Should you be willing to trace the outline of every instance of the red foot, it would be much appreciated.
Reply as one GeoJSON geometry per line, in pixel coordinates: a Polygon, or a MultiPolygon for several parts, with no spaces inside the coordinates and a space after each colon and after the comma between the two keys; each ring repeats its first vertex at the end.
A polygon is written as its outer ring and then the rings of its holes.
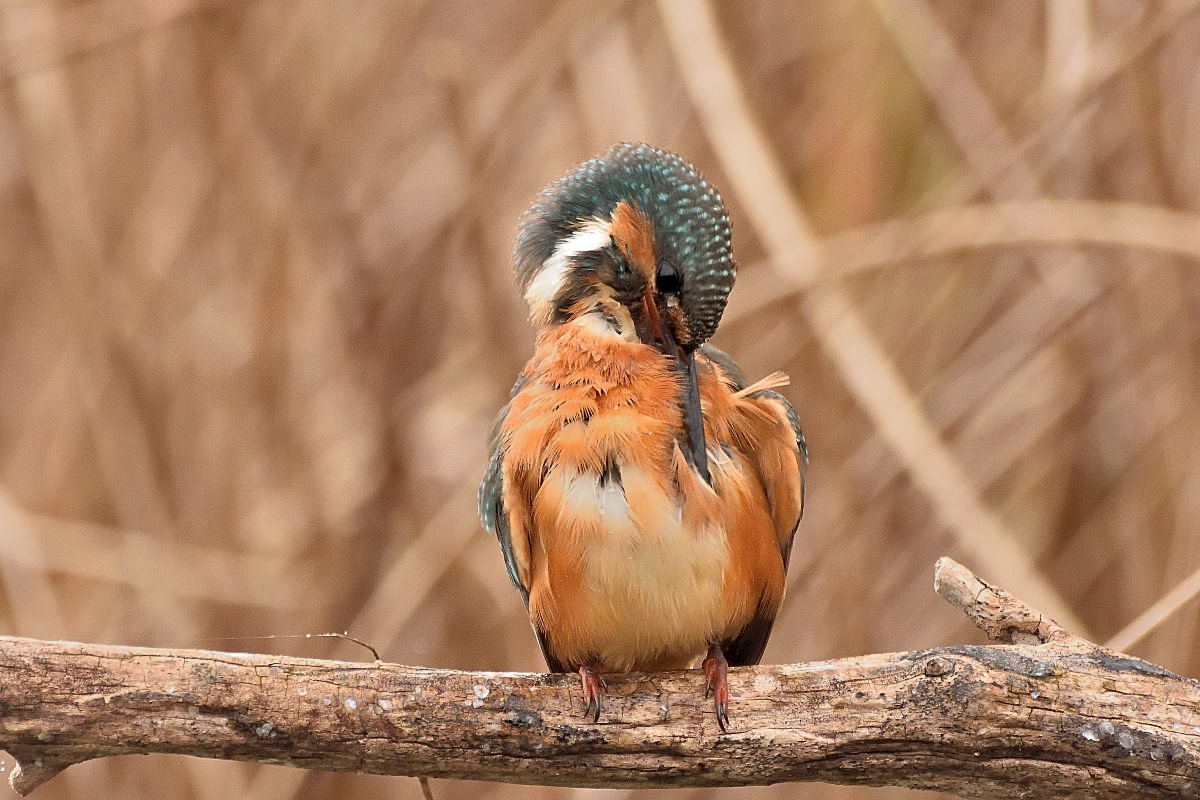
{"type": "Polygon", "coordinates": [[[712,643],[702,665],[706,680],[706,696],[711,694],[714,698],[716,716],[721,732],[728,732],[728,706],[729,698],[728,675],[728,663],[719,643],[712,643]]]}
{"type": "Polygon", "coordinates": [[[602,707],[602,700],[607,687],[600,673],[600,663],[592,661],[580,666],[578,671],[580,675],[582,684],[582,692],[585,703],[584,714],[585,718],[591,715],[593,724],[598,722],[602,707]]]}

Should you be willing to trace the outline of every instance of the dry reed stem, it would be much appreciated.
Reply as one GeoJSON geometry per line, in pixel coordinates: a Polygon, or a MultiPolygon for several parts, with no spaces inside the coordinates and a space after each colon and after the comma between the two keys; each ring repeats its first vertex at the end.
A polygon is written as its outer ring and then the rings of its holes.
{"type": "MultiPolygon", "coordinates": [[[[844,381],[936,506],[938,515],[973,558],[1073,629],[1083,632],[1087,629],[991,511],[984,506],[888,358],[867,327],[846,292],[835,286],[818,286],[807,295],[802,305],[827,353],[839,364],[844,381]]],[[[767,247],[779,277],[787,282],[813,275],[819,263],[815,239],[804,214],[781,177],[784,173],[748,109],[711,9],[705,3],[663,0],[659,4],[679,66],[719,157],[725,162],[736,194],[747,207],[752,225],[767,247]]]]}
{"type": "MultiPolygon", "coordinates": [[[[858,274],[884,268],[904,268],[922,260],[946,256],[958,251],[1000,247],[1064,244],[1159,250],[1200,262],[1200,214],[1145,204],[1078,199],[1038,198],[1024,200],[952,206],[909,218],[897,218],[832,235],[817,241],[818,268],[795,279],[799,285],[785,297],[796,297],[813,285],[840,281],[858,274]]],[[[725,321],[747,319],[781,297],[761,289],[754,293],[756,302],[738,304],[725,321]]],[[[784,260],[798,260],[804,254],[799,253],[784,260]]]]}
{"type": "MultiPolygon", "coordinates": [[[[536,649],[488,538],[465,536],[429,565],[422,598],[405,595],[408,541],[437,550],[431,519],[473,526],[469,490],[479,475],[486,426],[528,350],[528,332],[506,268],[515,218],[545,180],[615,139],[644,138],[688,156],[724,190],[733,186],[706,143],[654,6],[626,3],[516,3],[485,14],[467,4],[378,2],[352,10],[317,0],[214,3],[18,0],[0,7],[0,274],[0,543],[0,627],[30,635],[185,646],[240,635],[371,627],[392,643],[391,658],[417,663],[536,668],[536,649]],[[463,609],[490,603],[500,616],[478,623],[463,609]]],[[[815,345],[797,303],[813,283],[844,289],[971,486],[1102,635],[1169,600],[1200,564],[1196,341],[1195,198],[1200,190],[1199,3],[1068,2],[921,6],[887,30],[870,4],[717,5],[724,41],[789,190],[808,213],[822,264],[793,285],[781,282],[738,194],[728,191],[742,271],[719,341],[756,377],[782,367],[814,440],[813,501],[797,550],[788,603],[767,657],[790,661],[935,641],[957,622],[922,595],[913,572],[953,541],[930,523],[932,507],[815,345]],[[1099,293],[1087,303],[1061,304],[1027,265],[1031,254],[1061,272],[1072,250],[1086,260],[1065,282],[1094,280],[1099,293]],[[992,207],[980,195],[1024,181],[1039,192],[992,207]],[[977,133],[1005,148],[978,149],[977,133]]],[[[237,794],[374,796],[381,784],[199,763],[146,775],[145,759],[89,767],[46,789],[48,797],[169,792],[182,798],[237,794]]],[[[1180,672],[1195,674],[1200,611],[1186,603],[1135,647],[1180,672]]],[[[896,797],[893,790],[791,788],[759,796],[896,797]]],[[[484,790],[463,783],[444,790],[469,799],[484,790]]],[[[487,794],[523,799],[531,793],[487,786],[487,794]]]]}
{"type": "Polygon", "coordinates": [[[1200,568],[1174,587],[1107,641],[1105,646],[1115,650],[1127,650],[1142,640],[1165,622],[1172,615],[1200,596],[1200,568]]]}

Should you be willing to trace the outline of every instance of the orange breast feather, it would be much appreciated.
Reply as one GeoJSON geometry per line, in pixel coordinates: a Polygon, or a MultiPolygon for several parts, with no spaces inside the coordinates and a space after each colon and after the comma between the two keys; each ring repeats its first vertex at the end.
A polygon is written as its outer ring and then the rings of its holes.
{"type": "Polygon", "coordinates": [[[568,670],[592,658],[617,671],[687,667],[710,641],[732,638],[758,613],[773,617],[784,592],[780,526],[794,510],[785,500],[773,498],[763,484],[784,466],[785,435],[776,454],[770,432],[779,425],[770,407],[734,394],[714,366],[701,371],[701,392],[710,447],[713,488],[697,478],[677,445],[682,432],[679,378],[671,360],[649,346],[568,324],[541,330],[535,354],[525,369],[526,383],[514,398],[501,434],[507,448],[502,486],[518,574],[529,593],[530,614],[548,652],[568,670]]]}

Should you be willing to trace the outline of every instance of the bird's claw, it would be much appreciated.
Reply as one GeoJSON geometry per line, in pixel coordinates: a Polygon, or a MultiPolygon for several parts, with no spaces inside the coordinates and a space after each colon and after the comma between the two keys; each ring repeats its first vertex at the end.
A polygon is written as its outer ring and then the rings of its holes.
{"type": "Polygon", "coordinates": [[[727,732],[729,723],[728,714],[729,691],[728,680],[728,663],[719,645],[714,643],[710,647],[709,652],[703,662],[702,667],[706,678],[705,697],[713,696],[716,718],[721,732],[727,732]]]}
{"type": "Polygon", "coordinates": [[[582,694],[585,702],[584,709],[584,718],[591,717],[592,723],[598,723],[602,709],[602,702],[607,686],[600,673],[597,665],[585,664],[579,668],[582,686],[582,694]]]}
{"type": "Polygon", "coordinates": [[[715,705],[715,714],[720,729],[723,734],[729,731],[729,722],[727,710],[727,705],[718,701],[715,705]]]}

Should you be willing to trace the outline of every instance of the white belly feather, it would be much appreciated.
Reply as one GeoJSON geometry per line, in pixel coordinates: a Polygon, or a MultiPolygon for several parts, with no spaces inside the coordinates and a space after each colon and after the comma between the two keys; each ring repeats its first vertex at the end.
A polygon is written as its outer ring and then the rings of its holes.
{"type": "Polygon", "coordinates": [[[603,482],[598,474],[580,471],[565,477],[561,515],[601,523],[582,527],[580,545],[589,620],[583,626],[592,630],[597,655],[611,668],[624,669],[665,656],[694,656],[718,633],[728,541],[723,530],[712,524],[701,530],[685,529],[677,498],[667,496],[639,467],[625,466],[620,468],[620,481],[603,482]],[[637,499],[632,510],[627,494],[637,499]]]}

